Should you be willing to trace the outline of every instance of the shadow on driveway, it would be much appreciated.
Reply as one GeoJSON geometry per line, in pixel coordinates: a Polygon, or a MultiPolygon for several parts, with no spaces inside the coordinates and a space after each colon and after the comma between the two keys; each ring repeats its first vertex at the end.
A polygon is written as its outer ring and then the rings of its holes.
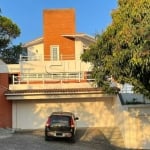
{"type": "MultiPolygon", "coordinates": [[[[130,150],[128,149],[127,149],[122,146],[122,147],[112,144],[109,139],[105,136],[101,128],[79,128],[77,129],[76,138],[76,143],[85,144],[93,147],[93,149],[97,149],[98,146],[100,149],[107,150],[130,150]]],[[[44,129],[40,129],[38,130],[21,130],[16,132],[16,134],[31,134],[33,135],[42,137],[44,141],[44,129]]],[[[57,141],[66,142],[66,140],[62,140],[64,139],[60,140],[55,140],[57,141]]]]}

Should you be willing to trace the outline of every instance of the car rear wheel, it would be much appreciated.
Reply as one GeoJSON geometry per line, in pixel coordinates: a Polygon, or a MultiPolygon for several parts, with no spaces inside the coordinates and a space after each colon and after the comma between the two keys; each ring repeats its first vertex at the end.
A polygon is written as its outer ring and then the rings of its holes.
{"type": "Polygon", "coordinates": [[[45,141],[48,141],[49,140],[49,136],[48,138],[46,131],[45,134],[45,141]]]}
{"type": "Polygon", "coordinates": [[[45,141],[49,141],[49,137],[47,133],[47,129],[45,127],[45,141]]]}
{"type": "Polygon", "coordinates": [[[73,143],[75,143],[76,142],[75,135],[72,135],[71,139],[70,137],[70,142],[73,143]]]}
{"type": "Polygon", "coordinates": [[[45,141],[48,141],[49,139],[46,135],[45,137],[45,141]]]}

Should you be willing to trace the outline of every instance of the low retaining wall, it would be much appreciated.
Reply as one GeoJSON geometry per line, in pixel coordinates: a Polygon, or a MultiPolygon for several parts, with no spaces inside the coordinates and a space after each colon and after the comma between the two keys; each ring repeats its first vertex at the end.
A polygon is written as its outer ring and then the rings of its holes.
{"type": "Polygon", "coordinates": [[[117,97],[116,95],[115,100],[114,108],[115,112],[115,116],[116,124],[119,128],[123,136],[126,148],[143,149],[149,149],[150,147],[150,108],[150,104],[140,105],[121,105],[118,95],[117,97]]]}

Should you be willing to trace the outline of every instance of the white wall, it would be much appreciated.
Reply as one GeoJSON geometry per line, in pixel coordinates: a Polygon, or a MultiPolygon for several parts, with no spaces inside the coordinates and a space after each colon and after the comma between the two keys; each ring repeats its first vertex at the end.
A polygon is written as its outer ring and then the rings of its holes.
{"type": "Polygon", "coordinates": [[[80,57],[83,52],[83,44],[80,39],[79,41],[79,38],[76,38],[75,43],[75,58],[76,60],[80,60],[80,57]]]}
{"type": "Polygon", "coordinates": [[[38,59],[43,60],[44,58],[44,44],[42,43],[38,44],[37,44],[30,47],[28,47],[27,51],[29,60],[40,60],[38,59]]]}
{"type": "Polygon", "coordinates": [[[59,62],[52,61],[54,62],[46,61],[26,61],[21,63],[21,72],[24,73],[45,73],[49,72],[47,73],[58,72],[73,72],[86,71],[90,71],[91,67],[90,63],[86,63],[82,62],[79,60],[78,61],[74,60],[69,60],[65,61],[57,61],[59,62]]]}
{"type": "Polygon", "coordinates": [[[115,102],[114,108],[115,112],[115,121],[117,126],[119,127],[122,134],[123,135],[126,148],[143,149],[150,149],[150,110],[150,106],[149,104],[145,105],[127,105],[122,106],[120,102],[119,97],[116,97],[115,102]]]}
{"type": "Polygon", "coordinates": [[[33,129],[44,128],[45,123],[47,118],[51,112],[56,111],[69,111],[73,112],[80,118],[78,122],[78,127],[114,127],[114,118],[112,104],[113,106],[113,100],[110,98],[96,99],[92,98],[94,99],[79,99],[59,100],[50,100],[44,101],[46,100],[40,101],[41,100],[33,101],[29,101],[31,100],[25,101],[14,101],[13,104],[13,128],[22,129],[33,129]]]}
{"type": "Polygon", "coordinates": [[[44,82],[43,80],[43,84],[10,84],[9,87],[10,90],[22,90],[29,89],[27,90],[34,89],[66,89],[75,88],[73,89],[80,88],[92,88],[93,86],[93,84],[89,82],[84,83],[80,82],[74,83],[60,83],[62,82],[55,84],[44,84],[44,82]]]}

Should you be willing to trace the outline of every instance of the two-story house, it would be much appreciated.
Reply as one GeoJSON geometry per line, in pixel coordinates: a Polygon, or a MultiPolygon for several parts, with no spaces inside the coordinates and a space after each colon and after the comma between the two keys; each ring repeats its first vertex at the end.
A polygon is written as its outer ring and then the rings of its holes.
{"type": "MultiPolygon", "coordinates": [[[[16,129],[32,129],[43,128],[47,117],[52,111],[72,111],[80,117],[79,126],[114,126],[114,120],[112,104],[113,100],[113,96],[104,95],[99,89],[95,87],[91,74],[92,65],[89,63],[82,62],[80,58],[81,54],[88,49],[89,45],[95,42],[95,38],[86,34],[76,32],[75,13],[75,9],[52,9],[43,11],[43,36],[26,43],[24,45],[27,49],[27,56],[20,56],[19,64],[1,65],[0,79],[1,89],[3,90],[1,101],[7,103],[0,106],[0,107],[8,109],[0,109],[1,113],[1,126],[9,126],[16,129]],[[109,120],[105,117],[110,116],[109,120]],[[3,121],[6,119],[7,117],[7,121],[3,121]],[[7,116],[5,115],[9,112],[7,116]]],[[[29,28],[29,34],[33,34],[32,33],[29,28]]]]}

